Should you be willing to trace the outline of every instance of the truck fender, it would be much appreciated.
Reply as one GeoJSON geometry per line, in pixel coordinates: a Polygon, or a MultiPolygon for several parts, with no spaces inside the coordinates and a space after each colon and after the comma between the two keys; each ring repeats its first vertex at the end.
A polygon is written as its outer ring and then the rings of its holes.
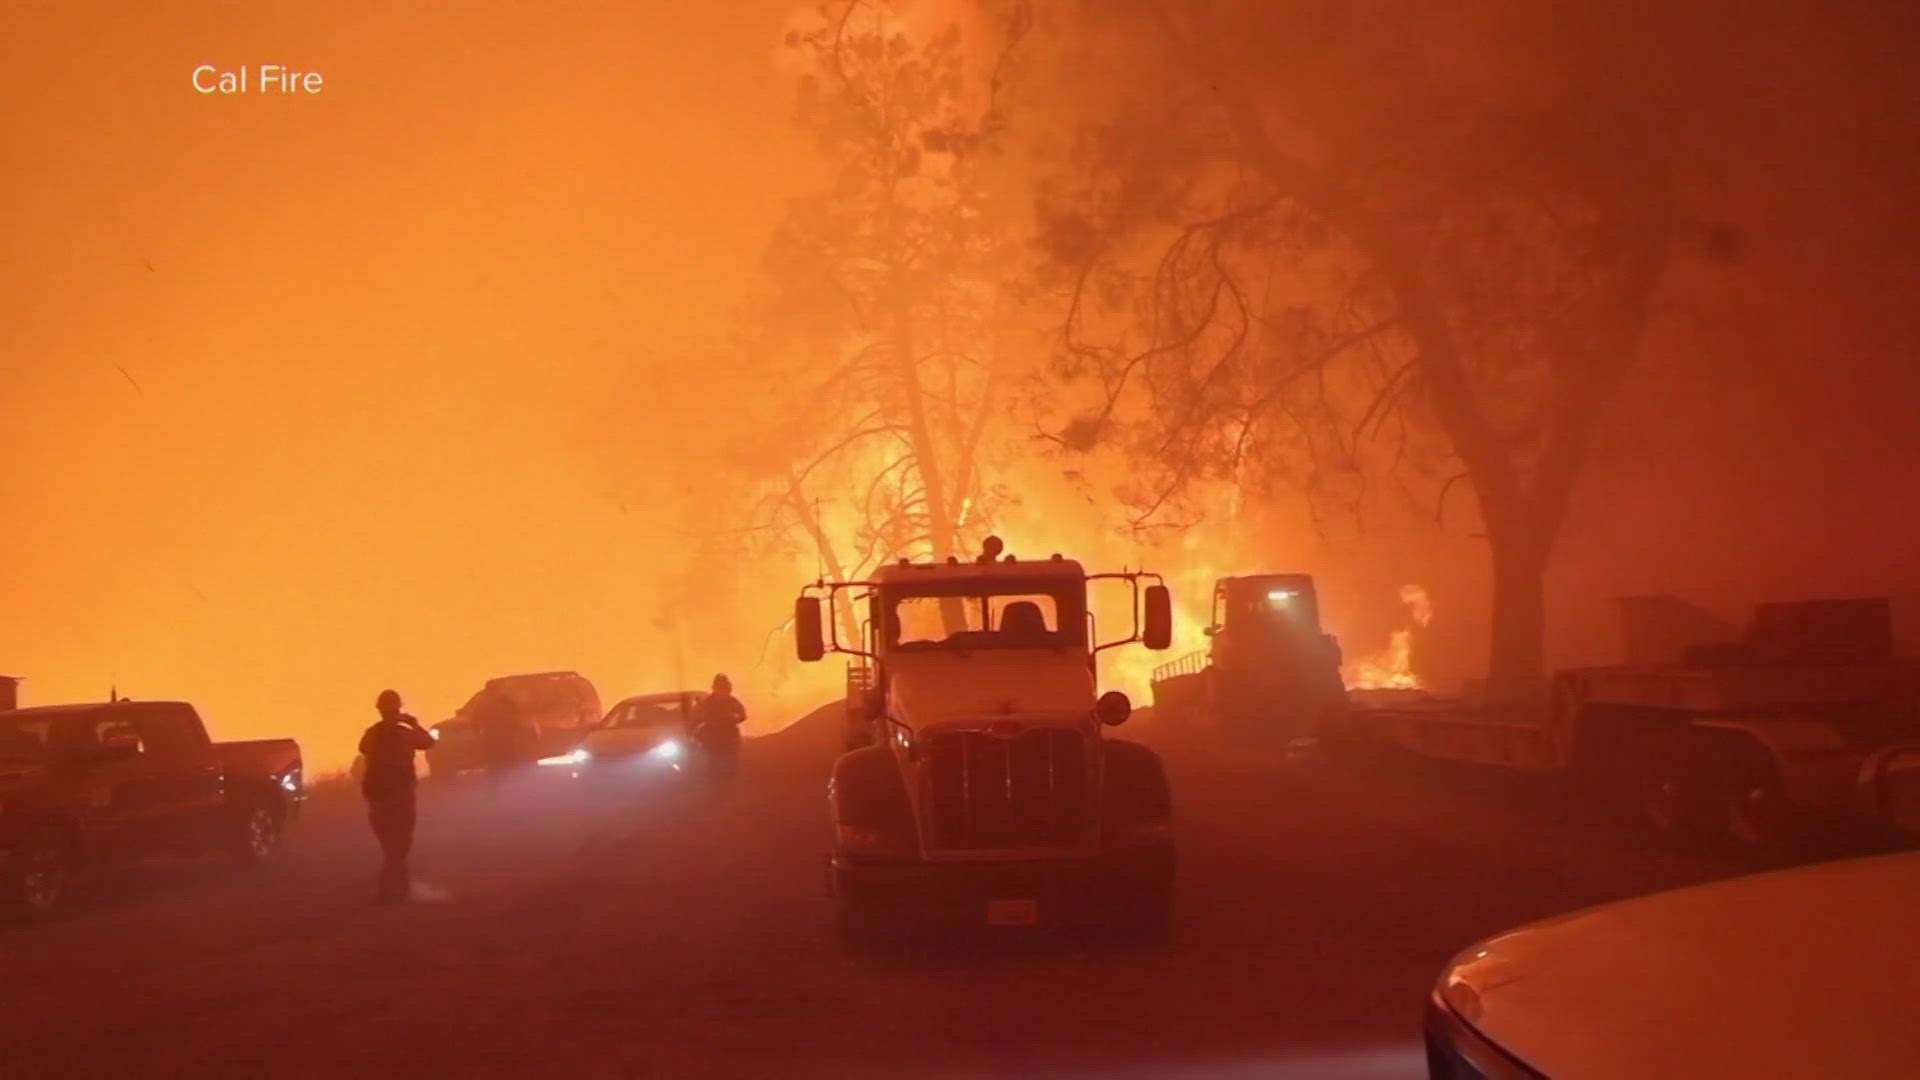
{"type": "Polygon", "coordinates": [[[890,745],[871,745],[845,753],[834,763],[829,784],[829,802],[835,824],[864,829],[881,829],[905,844],[913,839],[913,813],[905,786],[890,745]]]}
{"type": "Polygon", "coordinates": [[[1128,824],[1149,819],[1168,819],[1171,814],[1171,797],[1163,763],[1155,752],[1136,742],[1118,739],[1106,739],[1103,744],[1103,815],[1109,824],[1128,824]]]}
{"type": "Polygon", "coordinates": [[[1719,735],[1731,749],[1738,746],[1763,756],[1772,764],[1789,799],[1800,807],[1830,804],[1837,783],[1852,782],[1856,776],[1853,755],[1842,735],[1829,724],[1816,720],[1714,718],[1693,720],[1691,727],[1719,735]]]}
{"type": "Polygon", "coordinates": [[[1920,808],[1920,801],[1905,795],[1920,785],[1920,740],[1907,740],[1878,748],[1863,760],[1856,775],[1853,807],[1859,818],[1904,832],[1920,832],[1920,817],[1913,816],[1913,811],[1920,808]]]}

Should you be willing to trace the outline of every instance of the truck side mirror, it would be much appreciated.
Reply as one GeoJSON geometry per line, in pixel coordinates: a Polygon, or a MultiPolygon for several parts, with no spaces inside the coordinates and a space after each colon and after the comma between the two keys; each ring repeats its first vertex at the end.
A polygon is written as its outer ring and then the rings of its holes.
{"type": "Polygon", "coordinates": [[[819,661],[825,654],[821,605],[817,598],[802,596],[795,601],[794,617],[797,658],[804,662],[819,661]]]}
{"type": "Polygon", "coordinates": [[[1169,589],[1164,585],[1152,585],[1145,590],[1145,606],[1142,639],[1147,648],[1154,650],[1168,649],[1172,641],[1172,615],[1169,589]]]}

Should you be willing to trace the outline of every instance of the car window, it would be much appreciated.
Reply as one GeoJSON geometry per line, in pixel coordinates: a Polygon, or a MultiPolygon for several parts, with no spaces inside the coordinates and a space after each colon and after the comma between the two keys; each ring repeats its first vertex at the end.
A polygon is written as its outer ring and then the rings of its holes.
{"type": "Polygon", "coordinates": [[[610,711],[600,725],[605,728],[616,728],[626,726],[633,707],[631,703],[623,702],[610,711]]]}
{"type": "Polygon", "coordinates": [[[15,717],[0,719],[0,761],[30,761],[38,759],[46,753],[50,738],[51,721],[44,718],[25,718],[15,717]]]}
{"type": "Polygon", "coordinates": [[[182,708],[162,708],[142,709],[135,719],[135,727],[147,752],[161,756],[188,756],[204,749],[203,732],[192,712],[182,708]]]}
{"type": "Polygon", "coordinates": [[[46,753],[63,760],[90,758],[111,737],[131,737],[143,742],[130,717],[124,713],[88,711],[53,717],[44,730],[46,753]]]}
{"type": "Polygon", "coordinates": [[[638,705],[634,710],[632,720],[627,726],[636,727],[661,726],[678,722],[681,718],[678,709],[671,703],[649,703],[638,705]]]}

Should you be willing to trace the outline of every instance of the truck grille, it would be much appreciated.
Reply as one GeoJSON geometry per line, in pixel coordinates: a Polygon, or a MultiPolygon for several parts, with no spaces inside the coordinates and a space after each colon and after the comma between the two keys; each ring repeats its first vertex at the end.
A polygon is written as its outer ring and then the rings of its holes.
{"type": "Polygon", "coordinates": [[[983,732],[944,732],[932,736],[929,754],[934,833],[938,847],[949,850],[997,849],[1073,843],[1081,837],[1087,792],[1086,749],[1083,736],[1073,730],[1039,728],[1005,738],[983,732]]]}

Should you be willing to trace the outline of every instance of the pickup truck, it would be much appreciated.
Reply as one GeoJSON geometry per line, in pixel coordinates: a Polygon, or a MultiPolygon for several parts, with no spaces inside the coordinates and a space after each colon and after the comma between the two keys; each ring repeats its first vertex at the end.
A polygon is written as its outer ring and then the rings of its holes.
{"type": "Polygon", "coordinates": [[[0,902],[13,916],[36,917],[58,908],[79,875],[104,864],[153,856],[226,852],[242,863],[256,863],[276,851],[286,825],[297,816],[304,796],[302,756],[294,739],[213,742],[196,710],[186,702],[121,702],[46,706],[0,712],[0,902]]]}

